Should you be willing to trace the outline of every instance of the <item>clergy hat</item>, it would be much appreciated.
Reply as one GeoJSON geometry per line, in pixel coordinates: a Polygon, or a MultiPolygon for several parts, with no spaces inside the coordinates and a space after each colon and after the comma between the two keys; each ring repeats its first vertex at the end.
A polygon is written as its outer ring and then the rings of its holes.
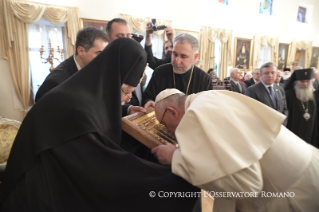
{"type": "Polygon", "coordinates": [[[292,70],[288,67],[286,67],[282,70],[285,71],[290,71],[292,70]]]}
{"type": "Polygon", "coordinates": [[[172,95],[179,93],[183,94],[185,94],[177,89],[173,88],[174,89],[166,89],[162,91],[157,95],[155,100],[155,104],[164,99],[172,95]]]}
{"type": "Polygon", "coordinates": [[[289,90],[289,89],[293,88],[294,84],[295,81],[304,80],[311,80],[313,76],[313,69],[299,69],[294,71],[291,76],[288,80],[289,80],[285,87],[285,90],[289,90]]]}

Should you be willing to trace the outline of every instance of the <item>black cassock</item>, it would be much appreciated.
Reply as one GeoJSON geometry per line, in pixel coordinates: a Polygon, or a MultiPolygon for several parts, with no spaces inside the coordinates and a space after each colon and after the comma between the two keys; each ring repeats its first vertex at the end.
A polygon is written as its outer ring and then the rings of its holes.
{"type": "Polygon", "coordinates": [[[136,41],[126,38],[118,38],[110,43],[101,53],[81,70],[43,96],[28,113],[21,126],[14,142],[8,161],[0,194],[1,211],[28,211],[32,212],[43,211],[54,211],[58,212],[67,211],[135,211],[139,212],[162,211],[191,211],[197,199],[193,192],[201,191],[171,172],[171,167],[152,163],[139,158],[121,148],[121,87],[123,83],[133,86],[137,85],[143,74],[146,63],[146,54],[143,48],[136,41]]]}
{"type": "MultiPolygon", "coordinates": [[[[172,64],[164,64],[155,69],[153,73],[152,77],[146,89],[143,94],[143,104],[150,100],[155,101],[156,96],[162,91],[168,88],[175,88],[186,94],[187,89],[191,74],[192,68],[183,74],[176,74],[173,72],[173,68],[172,64]],[[174,85],[174,80],[173,73],[175,76],[175,80],[176,88],[174,85]]],[[[194,69],[190,84],[189,85],[189,89],[187,94],[191,94],[212,89],[212,81],[210,76],[205,72],[199,68],[195,66],[194,69]]]]}
{"type": "MultiPolygon", "coordinates": [[[[295,134],[308,143],[313,145],[314,146],[319,147],[316,145],[317,125],[317,110],[315,101],[308,101],[308,112],[310,115],[310,119],[306,120],[304,117],[305,110],[302,105],[301,101],[300,100],[296,98],[296,94],[294,90],[295,89],[290,89],[286,91],[286,97],[287,105],[289,113],[288,118],[287,125],[286,127],[295,134]]],[[[305,108],[306,108],[307,104],[304,103],[305,108]]]]}

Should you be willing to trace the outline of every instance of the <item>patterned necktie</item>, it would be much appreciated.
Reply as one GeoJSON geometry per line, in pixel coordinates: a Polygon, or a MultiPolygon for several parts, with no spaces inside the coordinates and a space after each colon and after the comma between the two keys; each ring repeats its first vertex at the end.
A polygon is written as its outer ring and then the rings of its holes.
{"type": "Polygon", "coordinates": [[[272,86],[270,86],[268,87],[270,95],[270,96],[273,102],[275,108],[276,110],[277,105],[276,107],[276,103],[275,96],[273,91],[272,86]]]}

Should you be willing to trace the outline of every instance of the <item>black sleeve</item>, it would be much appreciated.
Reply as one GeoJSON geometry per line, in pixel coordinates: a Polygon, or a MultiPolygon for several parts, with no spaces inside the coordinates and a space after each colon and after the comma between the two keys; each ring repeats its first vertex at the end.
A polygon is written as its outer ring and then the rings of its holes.
{"type": "Polygon", "coordinates": [[[36,102],[44,95],[49,91],[54,88],[58,85],[60,84],[54,81],[48,80],[46,82],[45,80],[38,90],[37,94],[36,92],[35,102],[36,102]]]}
{"type": "Polygon", "coordinates": [[[171,59],[163,59],[165,60],[159,59],[153,56],[152,47],[152,45],[148,46],[145,45],[145,50],[147,54],[147,63],[150,65],[148,66],[154,70],[159,66],[163,64],[170,63],[171,61],[171,59]]]}
{"type": "Polygon", "coordinates": [[[132,104],[125,104],[123,105],[122,106],[122,117],[124,117],[128,115],[127,111],[129,106],[132,104]]]}
{"type": "Polygon", "coordinates": [[[284,120],[283,125],[286,126],[287,124],[289,112],[287,106],[286,95],[284,89],[281,87],[279,87],[279,88],[281,92],[283,97],[284,97],[283,108],[283,114],[286,115],[286,119],[284,120]]]}
{"type": "Polygon", "coordinates": [[[143,106],[149,101],[155,101],[155,100],[157,93],[157,86],[158,82],[157,81],[157,77],[156,70],[155,70],[149,82],[147,87],[143,93],[142,98],[142,106],[143,106]]]}

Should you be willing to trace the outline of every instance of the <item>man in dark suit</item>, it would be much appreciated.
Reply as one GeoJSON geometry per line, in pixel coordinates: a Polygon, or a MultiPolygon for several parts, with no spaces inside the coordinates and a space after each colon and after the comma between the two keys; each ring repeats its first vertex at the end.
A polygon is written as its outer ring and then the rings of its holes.
{"type": "Polygon", "coordinates": [[[237,93],[245,94],[246,88],[246,84],[240,81],[241,75],[241,71],[239,69],[235,68],[234,68],[230,70],[230,79],[231,85],[230,90],[234,92],[239,92],[237,93]]]}
{"type": "MultiPolygon", "coordinates": [[[[248,88],[247,89],[245,95],[246,95],[270,107],[287,116],[288,116],[288,110],[287,108],[285,92],[283,88],[279,86],[274,83],[276,74],[277,68],[274,63],[268,62],[261,66],[260,70],[261,72],[261,82],[254,85],[248,88]]],[[[283,124],[286,125],[287,121],[287,118],[283,124]]]]}
{"type": "Polygon", "coordinates": [[[277,69],[275,81],[274,83],[277,85],[282,87],[283,88],[284,88],[284,84],[282,82],[281,84],[281,79],[282,77],[281,76],[282,72],[278,70],[277,69]]]}
{"type": "Polygon", "coordinates": [[[248,80],[245,80],[244,83],[245,83],[247,88],[251,86],[252,85],[253,85],[257,83],[260,81],[260,70],[259,68],[255,68],[253,71],[253,77],[248,80]]]}
{"type": "Polygon", "coordinates": [[[36,95],[35,101],[37,102],[39,99],[49,91],[57,86],[66,80],[87,64],[93,59],[107,46],[108,40],[106,33],[99,29],[93,27],[89,27],[79,31],[77,35],[76,44],[76,50],[75,55],[73,55],[64,61],[58,66],[48,75],[43,83],[40,87],[36,95]]]}

